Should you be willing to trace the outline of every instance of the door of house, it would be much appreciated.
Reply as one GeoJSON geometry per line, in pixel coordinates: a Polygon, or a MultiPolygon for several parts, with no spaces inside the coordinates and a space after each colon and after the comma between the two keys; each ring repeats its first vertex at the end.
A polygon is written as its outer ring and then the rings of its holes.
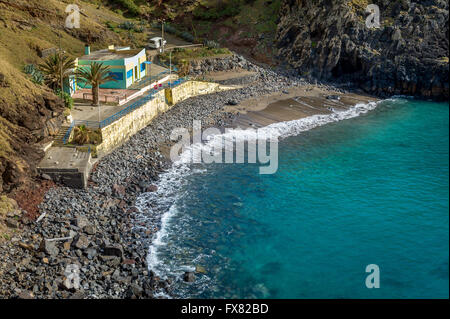
{"type": "Polygon", "coordinates": [[[137,81],[139,77],[138,74],[138,68],[136,65],[134,69],[135,79],[133,80],[137,81]]]}

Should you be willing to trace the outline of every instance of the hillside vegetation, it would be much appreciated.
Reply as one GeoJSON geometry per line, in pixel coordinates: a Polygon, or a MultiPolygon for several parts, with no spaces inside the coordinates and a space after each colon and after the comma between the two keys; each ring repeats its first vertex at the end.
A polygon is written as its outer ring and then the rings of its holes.
{"type": "Polygon", "coordinates": [[[282,0],[147,0],[93,0],[89,2],[107,6],[116,12],[122,13],[128,16],[135,16],[144,18],[154,23],[161,19],[165,20],[168,33],[186,34],[189,41],[203,42],[207,40],[213,40],[218,42],[223,46],[243,54],[258,61],[273,64],[274,48],[274,43],[282,0]]]}

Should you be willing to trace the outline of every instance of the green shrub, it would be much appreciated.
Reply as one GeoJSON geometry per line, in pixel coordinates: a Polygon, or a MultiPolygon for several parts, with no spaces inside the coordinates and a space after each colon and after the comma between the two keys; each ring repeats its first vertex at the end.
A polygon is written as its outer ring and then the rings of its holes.
{"type": "Polygon", "coordinates": [[[216,49],[220,48],[219,42],[218,44],[216,41],[210,40],[206,40],[204,43],[204,45],[211,49],[216,49]]]}
{"type": "Polygon", "coordinates": [[[128,31],[132,30],[132,31],[136,30],[136,24],[132,22],[128,21],[125,22],[120,24],[119,25],[118,27],[125,30],[130,30],[128,31]]]}
{"type": "MultiPolygon", "coordinates": [[[[140,14],[140,10],[133,0],[114,0],[113,2],[119,5],[124,9],[126,9],[129,14],[135,16],[139,15],[140,14]]],[[[116,12],[118,13],[117,10],[116,12]]]]}
{"type": "MultiPolygon", "coordinates": [[[[225,48],[213,48],[204,47],[200,48],[178,48],[173,50],[172,55],[172,63],[176,64],[181,70],[185,63],[195,59],[203,58],[208,57],[212,57],[218,55],[231,54],[231,51],[225,48]]],[[[166,52],[158,57],[164,63],[168,63],[170,59],[168,52],[166,52]]]]}
{"type": "Polygon", "coordinates": [[[112,31],[116,30],[115,29],[115,28],[114,24],[110,21],[108,21],[104,24],[106,24],[107,28],[111,30],[112,31]]]}
{"type": "Polygon", "coordinates": [[[56,95],[58,96],[64,101],[65,107],[71,110],[73,107],[74,103],[73,99],[68,92],[63,92],[62,94],[60,90],[57,90],[56,95]]]}
{"type": "Polygon", "coordinates": [[[31,76],[31,81],[36,84],[41,85],[43,84],[44,80],[44,76],[40,70],[33,64],[28,64],[24,66],[24,73],[25,73],[31,76]]]}
{"type": "Polygon", "coordinates": [[[198,19],[207,20],[215,20],[223,18],[235,16],[240,13],[243,2],[242,0],[230,0],[226,2],[222,2],[217,6],[208,8],[200,5],[195,8],[193,12],[194,17],[198,19]]]}
{"type": "Polygon", "coordinates": [[[193,35],[186,31],[185,31],[180,34],[180,36],[181,38],[189,42],[194,42],[195,39],[193,35]]]}
{"type": "MultiPolygon", "coordinates": [[[[192,34],[187,31],[180,31],[173,26],[173,25],[166,23],[164,25],[164,31],[167,33],[175,35],[189,42],[194,42],[195,38],[192,34]]],[[[152,26],[153,28],[160,29],[162,28],[161,23],[157,22],[158,23],[153,23],[152,26]]]]}
{"type": "Polygon", "coordinates": [[[170,34],[177,34],[177,32],[176,28],[172,26],[169,24],[165,24],[164,27],[165,32],[169,33],[170,34]]]}

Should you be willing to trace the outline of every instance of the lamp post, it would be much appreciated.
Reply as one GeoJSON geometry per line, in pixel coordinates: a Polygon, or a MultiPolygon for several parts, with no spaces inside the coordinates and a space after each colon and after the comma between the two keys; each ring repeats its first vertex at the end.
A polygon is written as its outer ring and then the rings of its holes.
{"type": "Polygon", "coordinates": [[[170,69],[169,78],[170,88],[172,88],[172,82],[171,78],[172,70],[172,61],[171,56],[172,50],[170,50],[169,53],[170,64],[170,68],[169,71],[170,69]]]}
{"type": "Polygon", "coordinates": [[[98,114],[98,121],[99,129],[101,129],[101,110],[100,112],[101,105],[101,101],[99,96],[98,114]]]}

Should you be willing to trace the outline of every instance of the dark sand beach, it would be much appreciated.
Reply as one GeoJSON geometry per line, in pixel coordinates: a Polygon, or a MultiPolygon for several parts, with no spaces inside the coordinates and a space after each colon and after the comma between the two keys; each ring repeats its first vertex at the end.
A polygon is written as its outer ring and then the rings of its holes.
{"type": "Polygon", "coordinates": [[[366,103],[379,100],[371,96],[352,93],[343,93],[322,88],[318,86],[309,85],[291,88],[287,90],[244,101],[238,105],[234,106],[227,106],[224,111],[235,113],[236,117],[233,123],[234,127],[246,128],[253,127],[262,127],[279,122],[295,120],[318,114],[328,114],[334,111],[349,109],[348,108],[360,103],[366,103]]]}

